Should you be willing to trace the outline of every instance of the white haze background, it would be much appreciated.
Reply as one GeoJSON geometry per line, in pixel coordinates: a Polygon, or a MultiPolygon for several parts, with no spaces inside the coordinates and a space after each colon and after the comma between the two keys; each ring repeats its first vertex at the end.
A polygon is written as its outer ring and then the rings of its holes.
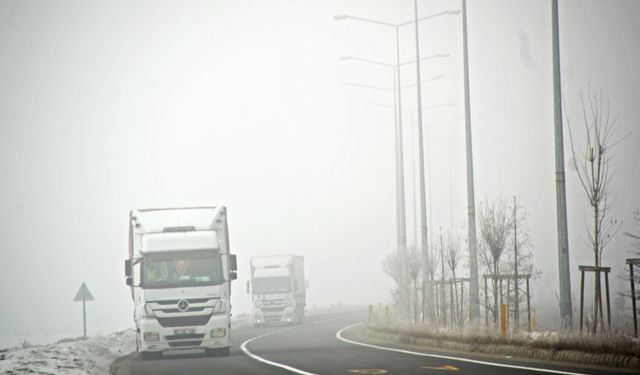
{"type": "MultiPolygon", "coordinates": [[[[337,59],[344,54],[394,63],[395,37],[393,30],[351,21],[334,22],[334,14],[349,14],[399,23],[412,19],[412,0],[288,1],[74,1],[0,1],[0,347],[28,338],[34,341],[81,334],[81,306],[71,300],[83,280],[97,299],[88,305],[89,334],[132,327],[132,302],[122,274],[127,249],[127,212],[133,208],[219,204],[228,206],[232,248],[240,260],[239,280],[233,286],[234,313],[248,312],[250,300],[244,291],[250,256],[286,252],[306,256],[310,305],[388,303],[393,282],[382,273],[381,261],[396,245],[393,111],[369,102],[393,103],[391,93],[344,86],[347,81],[391,87],[391,70],[337,59]]],[[[529,229],[542,279],[534,285],[535,303],[550,318],[557,318],[557,272],[549,1],[475,1],[468,1],[472,118],[477,201],[517,195],[529,210],[529,229]]],[[[569,114],[577,124],[580,90],[603,90],[620,116],[621,134],[631,133],[617,149],[615,185],[617,200],[613,216],[624,221],[624,230],[629,230],[633,210],[639,208],[640,112],[640,3],[633,1],[560,1],[563,88],[569,114]]],[[[439,17],[421,24],[421,54],[449,53],[451,57],[423,63],[423,79],[443,74],[444,78],[424,85],[424,106],[455,104],[425,111],[430,183],[430,230],[465,224],[466,212],[460,15],[439,17]]],[[[574,173],[567,168],[572,287],[577,294],[577,265],[592,262],[584,239],[588,213],[574,173]]],[[[405,172],[408,238],[411,245],[415,237],[412,127],[405,128],[405,172]]],[[[629,242],[621,236],[613,244],[604,262],[620,275],[629,242]]],[[[400,33],[402,61],[415,59],[414,30],[408,27],[400,33]]],[[[460,7],[459,1],[420,1],[421,16],[460,7]]],[[[415,88],[403,91],[403,108],[416,111],[415,88]]],[[[415,83],[414,65],[402,68],[404,84],[415,83]]],[[[614,278],[616,291],[627,286],[614,278]]],[[[411,124],[411,114],[404,113],[405,124],[411,124]]]]}

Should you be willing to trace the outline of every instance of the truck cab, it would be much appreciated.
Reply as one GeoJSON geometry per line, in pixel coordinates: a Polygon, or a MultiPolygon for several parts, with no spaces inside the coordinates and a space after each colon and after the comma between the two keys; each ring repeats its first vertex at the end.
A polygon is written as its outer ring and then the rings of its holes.
{"type": "Polygon", "coordinates": [[[204,349],[207,354],[228,355],[231,343],[231,325],[230,282],[236,278],[236,257],[230,254],[225,207],[198,207],[192,208],[135,210],[130,212],[129,233],[129,257],[125,262],[125,271],[127,283],[131,288],[134,310],[137,349],[143,359],[156,358],[166,352],[190,349],[204,349]]]}

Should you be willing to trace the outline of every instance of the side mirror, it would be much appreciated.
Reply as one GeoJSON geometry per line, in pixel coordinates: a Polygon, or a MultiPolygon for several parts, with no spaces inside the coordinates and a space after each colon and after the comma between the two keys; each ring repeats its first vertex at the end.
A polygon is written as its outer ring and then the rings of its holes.
{"type": "Polygon", "coordinates": [[[132,276],[132,264],[130,259],[126,259],[124,264],[125,268],[125,276],[128,278],[132,276]]]}
{"type": "Polygon", "coordinates": [[[250,293],[250,281],[247,281],[246,284],[246,293],[250,293]]]}
{"type": "Polygon", "coordinates": [[[131,286],[129,287],[133,286],[133,277],[131,276],[127,276],[126,279],[126,285],[131,286]]]}
{"type": "Polygon", "coordinates": [[[237,271],[237,258],[235,254],[231,255],[230,256],[230,270],[233,271],[237,271]]]}
{"type": "Polygon", "coordinates": [[[231,280],[235,280],[237,279],[237,275],[236,271],[231,271],[230,274],[230,278],[231,280]]]}

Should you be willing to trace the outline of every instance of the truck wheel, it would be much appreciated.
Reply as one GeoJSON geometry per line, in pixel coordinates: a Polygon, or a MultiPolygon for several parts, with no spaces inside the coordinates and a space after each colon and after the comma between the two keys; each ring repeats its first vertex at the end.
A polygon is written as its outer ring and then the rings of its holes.
{"type": "Polygon", "coordinates": [[[162,352],[140,352],[140,357],[142,361],[158,359],[162,358],[162,352]]]}
{"type": "Polygon", "coordinates": [[[210,349],[205,349],[205,353],[207,356],[218,357],[228,357],[230,354],[230,347],[228,346],[229,347],[210,349]]]}

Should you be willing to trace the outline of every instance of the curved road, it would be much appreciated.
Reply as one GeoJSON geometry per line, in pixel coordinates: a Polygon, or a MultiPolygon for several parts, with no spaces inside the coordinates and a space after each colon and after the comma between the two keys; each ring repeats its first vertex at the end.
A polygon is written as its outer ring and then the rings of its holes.
{"type": "Polygon", "coordinates": [[[547,364],[540,362],[504,359],[486,356],[449,353],[375,341],[362,336],[359,328],[366,315],[360,312],[313,316],[309,318],[302,326],[257,328],[244,327],[233,330],[233,345],[230,357],[213,358],[198,354],[171,356],[158,360],[140,361],[135,353],[118,359],[112,366],[112,373],[118,375],[169,374],[223,374],[227,375],[246,374],[429,374],[487,374],[491,375],[514,374],[537,374],[546,373],[570,375],[579,374],[621,374],[620,370],[616,371],[567,365],[547,364]]]}

